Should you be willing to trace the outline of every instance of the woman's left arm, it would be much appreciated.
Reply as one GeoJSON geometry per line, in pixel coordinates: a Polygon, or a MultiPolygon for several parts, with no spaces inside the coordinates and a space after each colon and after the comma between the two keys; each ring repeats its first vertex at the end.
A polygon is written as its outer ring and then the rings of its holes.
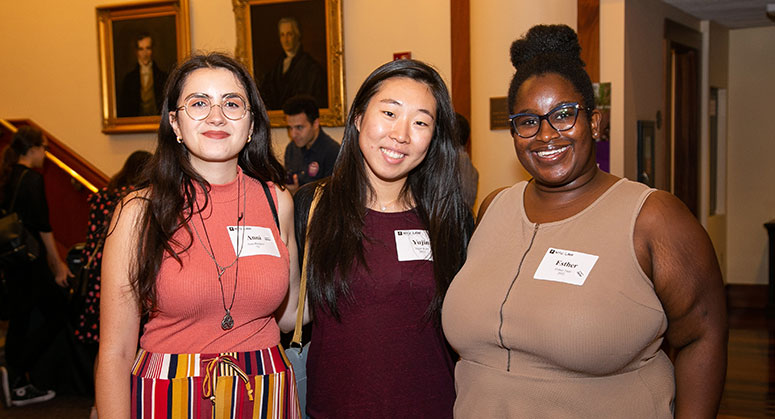
{"type": "Polygon", "coordinates": [[[288,249],[290,262],[289,271],[290,273],[288,294],[276,313],[276,319],[281,331],[285,333],[293,331],[295,326],[299,292],[299,284],[300,272],[298,260],[298,253],[295,236],[294,223],[294,205],[291,193],[286,189],[282,190],[275,186],[278,203],[278,214],[282,239],[288,249]]]}
{"type": "Polygon", "coordinates": [[[654,283],[655,291],[663,306],[668,319],[667,341],[676,351],[674,362],[676,385],[675,418],[710,418],[716,416],[722,393],[726,372],[728,331],[722,277],[712,244],[706,232],[696,219],[679,199],[665,191],[656,191],[646,200],[636,223],[634,242],[639,262],[654,283]]]}

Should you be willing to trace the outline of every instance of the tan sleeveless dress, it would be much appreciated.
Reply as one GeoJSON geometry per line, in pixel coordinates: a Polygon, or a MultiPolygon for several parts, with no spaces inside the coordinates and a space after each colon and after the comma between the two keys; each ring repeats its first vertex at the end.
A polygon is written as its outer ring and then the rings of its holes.
{"type": "Polygon", "coordinates": [[[529,221],[524,211],[523,198],[526,182],[519,183],[501,193],[491,204],[471,240],[467,261],[450,286],[443,305],[443,327],[448,340],[461,357],[455,372],[457,396],[454,416],[464,418],[671,418],[675,390],[673,365],[660,349],[667,326],[667,320],[652,283],[639,266],[633,246],[633,232],[636,218],[646,198],[653,190],[641,184],[621,179],[585,210],[565,220],[537,225],[529,221]],[[581,285],[555,280],[535,279],[536,271],[551,248],[599,257],[581,285]]]}

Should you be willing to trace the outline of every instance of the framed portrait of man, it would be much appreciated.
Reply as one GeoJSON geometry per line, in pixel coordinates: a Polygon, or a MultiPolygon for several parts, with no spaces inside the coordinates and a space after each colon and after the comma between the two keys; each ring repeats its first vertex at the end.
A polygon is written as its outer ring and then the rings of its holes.
{"type": "Polygon", "coordinates": [[[118,6],[98,7],[97,12],[102,99],[103,133],[150,132],[157,130],[159,123],[165,83],[168,75],[178,61],[186,57],[190,52],[188,0],[167,0],[127,4],[118,6]]]}
{"type": "Polygon", "coordinates": [[[340,126],[344,124],[344,83],[341,14],[341,0],[233,0],[238,37],[236,55],[251,71],[257,82],[260,93],[268,109],[272,127],[286,126],[282,110],[283,105],[290,97],[301,94],[312,96],[319,104],[321,125],[340,126]]]}

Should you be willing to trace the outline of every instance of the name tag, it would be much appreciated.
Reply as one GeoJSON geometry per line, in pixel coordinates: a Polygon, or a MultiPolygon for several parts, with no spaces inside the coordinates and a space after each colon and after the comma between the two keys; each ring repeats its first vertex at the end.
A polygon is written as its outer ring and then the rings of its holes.
{"type": "Polygon", "coordinates": [[[241,257],[257,255],[268,255],[276,257],[280,257],[279,250],[271,231],[269,228],[254,226],[227,226],[228,233],[235,251],[235,255],[239,253],[241,257]],[[241,254],[239,248],[242,248],[241,254]]]}
{"type": "Polygon", "coordinates": [[[429,234],[427,230],[416,230],[394,230],[398,261],[433,260],[431,249],[429,234]]]}
{"type": "Polygon", "coordinates": [[[576,285],[583,285],[599,257],[597,256],[574,251],[551,248],[550,247],[542,260],[535,273],[534,279],[559,282],[576,285]]]}

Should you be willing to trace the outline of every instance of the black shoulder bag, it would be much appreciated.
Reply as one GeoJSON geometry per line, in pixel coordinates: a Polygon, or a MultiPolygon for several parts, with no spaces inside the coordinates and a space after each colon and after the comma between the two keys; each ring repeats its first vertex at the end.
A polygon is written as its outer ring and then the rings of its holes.
{"type": "Polygon", "coordinates": [[[40,255],[40,251],[39,244],[33,234],[28,231],[15,211],[15,203],[22,180],[28,171],[24,169],[17,182],[8,211],[2,210],[2,218],[0,218],[0,266],[5,268],[10,267],[17,267],[36,260],[40,255]]]}

